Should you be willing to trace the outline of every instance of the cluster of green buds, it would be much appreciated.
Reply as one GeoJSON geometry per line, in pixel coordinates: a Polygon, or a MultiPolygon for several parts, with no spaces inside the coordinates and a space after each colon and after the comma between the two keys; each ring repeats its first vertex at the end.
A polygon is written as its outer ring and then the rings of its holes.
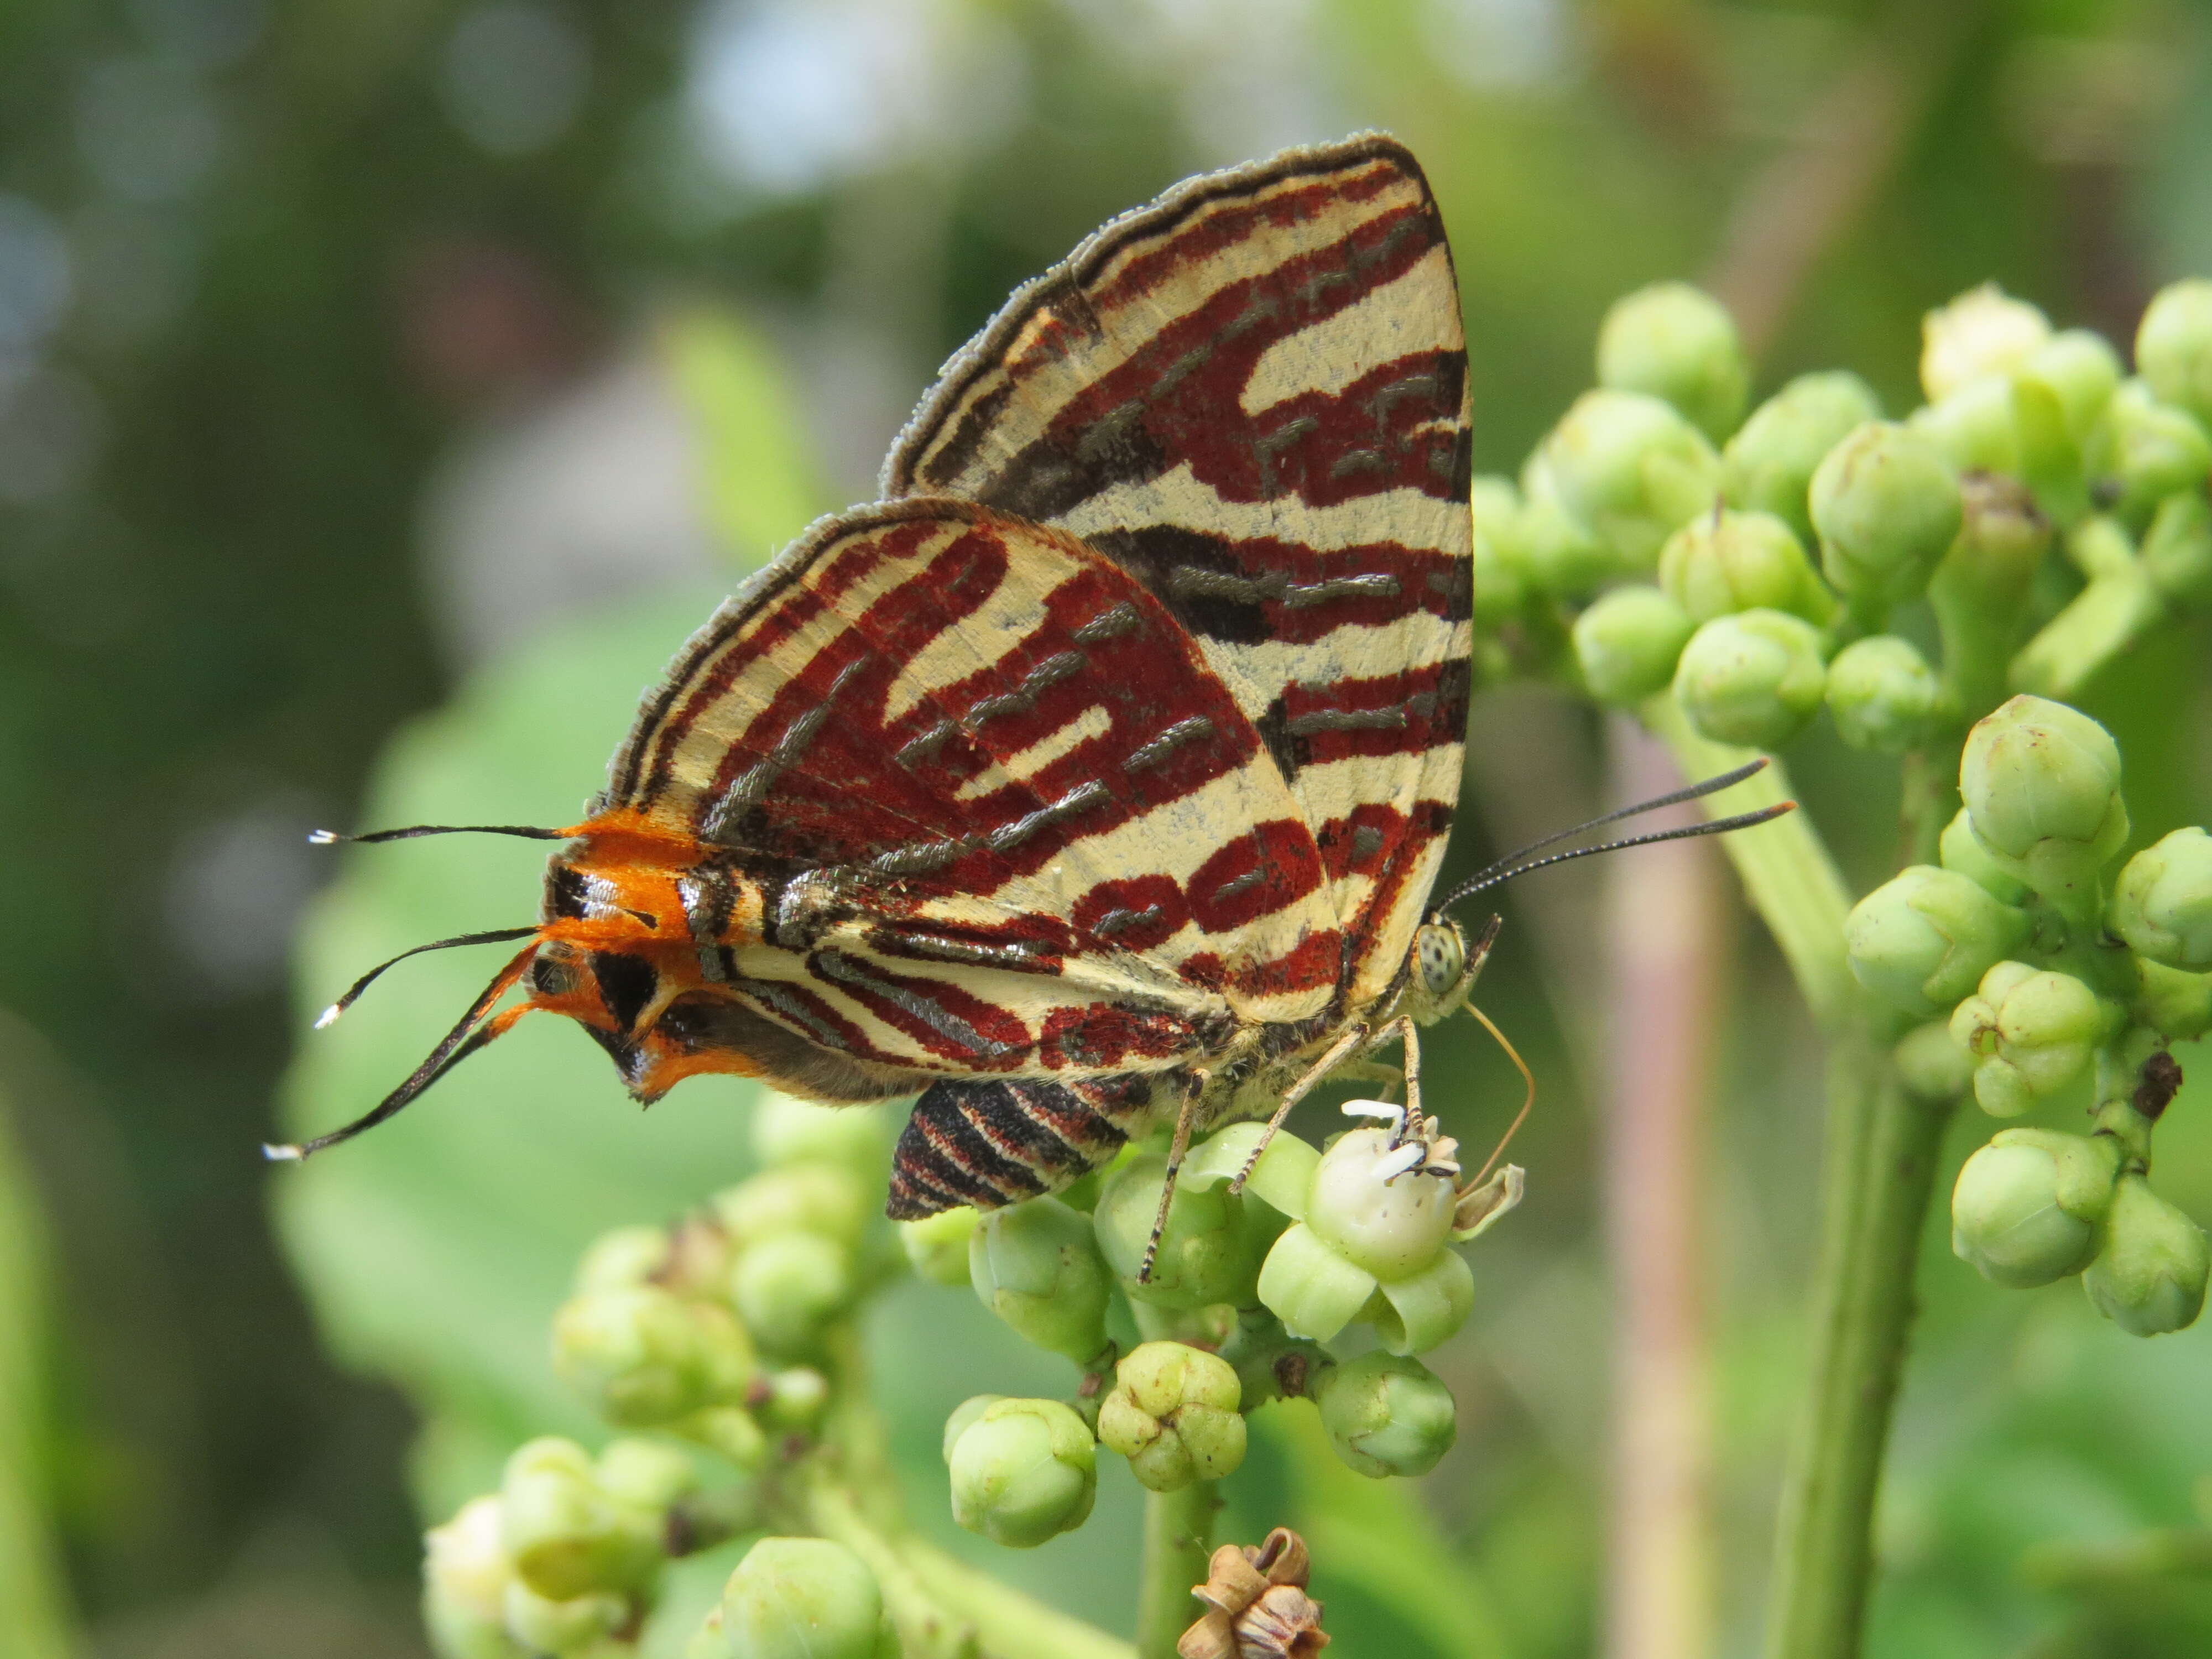
{"type": "MultiPolygon", "coordinates": [[[[624,1431],[595,1457],[569,1439],[533,1440],[514,1455],[499,1492],[474,1499],[428,1537],[426,1603],[434,1641],[443,1659],[617,1659],[634,1653],[665,1561],[760,1525],[777,1480],[810,1456],[830,1403],[837,1351],[863,1296],[899,1265],[878,1212],[887,1143],[882,1114],[872,1109],[832,1110],[771,1095],[758,1106],[752,1127],[761,1171],[674,1224],[622,1227],[600,1237],[583,1254],[572,1295],[554,1316],[550,1356],[556,1373],[611,1427],[624,1431]]],[[[765,1540],[746,1558],[711,1626],[726,1634],[696,1645],[694,1656],[873,1654],[878,1616],[871,1615],[865,1644],[797,1646],[758,1633],[783,1627],[775,1609],[825,1550],[850,1554],[817,1540],[765,1540]]]]}
{"type": "Polygon", "coordinates": [[[1941,838],[1938,865],[1910,866],[1851,911],[1845,942],[1858,981],[1899,1014],[1923,1023],[1899,1042],[1897,1060],[1908,1087],[1935,1099],[1967,1092],[1992,1116],[2014,1119],[2043,1103],[2075,1097],[2088,1107],[2094,1130],[2087,1137],[2029,1126],[2004,1130],[1965,1163],[1953,1193],[1954,1249],[1995,1283],[2024,1288],[2080,1273],[2094,1304],[2125,1330],[2148,1336],[2192,1323],[2203,1302],[2209,1265],[2204,1234],[2148,1186],[2152,1131],[2181,1080],[2169,1047],[2212,1030],[2212,838],[2197,828],[2176,830],[2110,870],[2130,836],[2118,746],[2099,723],[2062,702],[2019,695],[1973,726],[1964,747],[1960,782],[1965,805],[1941,838]]]}
{"type": "Polygon", "coordinates": [[[744,1469],[759,1468],[774,1435],[805,1434],[827,1394],[821,1367],[830,1338],[893,1264],[870,1220],[879,1201],[883,1122],[874,1111],[833,1110],[769,1096],[757,1113],[755,1139],[765,1168],[675,1225],[622,1228],[599,1239],[583,1257],[574,1294],[554,1319],[555,1370],[611,1425],[674,1433],[712,1448],[744,1469]]]}
{"type": "Polygon", "coordinates": [[[424,1613],[434,1643],[445,1659],[618,1659],[629,1654],[669,1557],[726,1534],[744,1518],[703,1498],[698,1468],[684,1450],[662,1442],[631,1437],[614,1440],[595,1458],[574,1440],[547,1437],[526,1443],[509,1458],[499,1492],[473,1499],[427,1537],[424,1613]]]}
{"type": "Polygon", "coordinates": [[[1166,1158],[1156,1150],[1129,1152],[1100,1180],[987,1214],[957,1212],[901,1225],[909,1257],[921,1274],[942,1284],[962,1281],[1026,1341],[1074,1362],[1079,1380],[1067,1401],[976,1395],[951,1414],[943,1441],[959,1524],[1006,1545],[1030,1546],[1080,1525],[1092,1508],[1097,1446],[1123,1456],[1141,1485],[1163,1493],[1224,1478],[1243,1461],[1248,1413],[1280,1398],[1311,1400],[1345,1462],[1372,1477],[1425,1473],[1451,1447],[1456,1421],[1449,1391],[1417,1358],[1458,1330],[1473,1307],[1474,1275],[1451,1244],[1474,1237],[1518,1200],[1518,1169],[1463,1188],[1452,1142],[1405,1108],[1354,1101],[1345,1110],[1382,1121],[1339,1135],[1323,1150],[1285,1132],[1265,1141],[1259,1124],[1232,1125],[1195,1146],[1182,1165],[1156,1247],[1152,1239],[1166,1181],[1166,1158]],[[1334,1352],[1358,1327],[1377,1351],[1342,1360],[1334,1352]],[[1142,1339],[1125,1353],[1109,1334],[1125,1321],[1142,1339]]]}
{"type": "Polygon", "coordinates": [[[2186,282],[2162,292],[2144,316],[2130,380],[2113,348],[2087,330],[2055,331],[2038,308],[1984,286],[1928,316],[1921,374],[1926,404],[1892,422],[1867,384],[1846,372],[1806,374],[1744,415],[1748,372],[1733,322],[1712,299],[1681,283],[1660,284],[1620,300],[1601,327],[1595,389],[1584,394],[1533,453],[1517,479],[1480,477],[1474,484],[1479,669],[1486,678],[1551,678],[1623,708],[1669,694],[1691,726],[1711,741],[1771,750],[1790,743],[1825,709],[1845,744],[1901,754],[1959,730],[2015,690],[2062,697],[2174,608],[2212,609],[2212,283],[2186,282]],[[1911,612],[1924,599],[1941,651],[1932,658],[1911,612]]]}

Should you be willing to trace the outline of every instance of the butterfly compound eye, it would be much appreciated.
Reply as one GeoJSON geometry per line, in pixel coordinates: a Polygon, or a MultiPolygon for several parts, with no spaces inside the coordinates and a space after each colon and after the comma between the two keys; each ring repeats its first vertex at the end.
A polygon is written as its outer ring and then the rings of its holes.
{"type": "Polygon", "coordinates": [[[1465,949],[1457,927],[1448,922],[1426,924],[1419,930],[1415,944],[1416,969],[1423,988],[1431,997],[1443,998],[1456,987],[1465,970],[1465,949]]]}

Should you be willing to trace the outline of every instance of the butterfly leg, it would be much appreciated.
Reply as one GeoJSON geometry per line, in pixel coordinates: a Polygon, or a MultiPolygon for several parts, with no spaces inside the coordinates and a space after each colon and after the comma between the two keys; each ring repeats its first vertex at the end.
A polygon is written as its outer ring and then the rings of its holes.
{"type": "Polygon", "coordinates": [[[1372,1034],[1364,1025],[1356,1025],[1346,1030],[1296,1083],[1288,1088],[1267,1122],[1256,1146],[1226,1190],[1232,1195],[1241,1193],[1247,1180],[1291,1110],[1316,1086],[1328,1077],[1336,1067],[1372,1042],[1372,1034]]]}
{"type": "Polygon", "coordinates": [[[1402,1072],[1407,1094],[1404,1121],[1409,1133],[1419,1134],[1423,1120],[1419,1077],[1420,1066],[1419,1043],[1414,1021],[1409,1016],[1401,1016],[1376,1035],[1375,1046],[1380,1047],[1395,1039],[1401,1046],[1402,1072]]]}
{"type": "Polygon", "coordinates": [[[1156,1256],[1164,1233],[1181,1165],[1188,1152],[1203,1086],[1202,1078],[1194,1073],[1186,1081],[1183,1097],[1172,1135],[1158,1207],[1137,1277],[1139,1284],[1149,1283],[1156,1256]]]}

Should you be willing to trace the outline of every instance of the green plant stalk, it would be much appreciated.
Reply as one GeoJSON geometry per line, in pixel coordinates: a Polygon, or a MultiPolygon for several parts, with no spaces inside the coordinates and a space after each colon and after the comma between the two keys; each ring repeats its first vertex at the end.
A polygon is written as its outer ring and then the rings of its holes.
{"type": "MultiPolygon", "coordinates": [[[[1853,900],[1808,816],[1800,811],[1747,832],[1722,837],[1722,843],[1752,902],[1779,945],[1814,1015],[1825,1031],[1834,1032],[1846,1025],[1862,1000],[1843,952],[1843,927],[1853,900]]],[[[1663,694],[1648,702],[1640,712],[1644,723],[1664,740],[1686,777],[1696,779],[1718,775],[1754,759],[1757,751],[1713,742],[1694,731],[1670,694],[1663,694]]],[[[1714,816],[1753,810],[1790,799],[1787,775],[1777,762],[1756,776],[1726,792],[1710,806],[1714,816]]]]}
{"type": "Polygon", "coordinates": [[[2012,690],[2069,702],[2100,670],[2166,617],[2166,602],[2154,586],[2126,532],[2112,520],[2098,518],[2079,524],[2066,539],[2068,556],[2087,579],[2087,586],[2020,648],[2011,660],[2007,676],[2012,690]]]}
{"type": "Polygon", "coordinates": [[[834,1389],[821,1453],[805,1476],[800,1513],[792,1517],[802,1528],[842,1543],[865,1561],[878,1579],[905,1659],[1134,1659],[1129,1645],[1079,1620],[1062,1614],[911,1536],[902,1518],[884,1425],[868,1395],[858,1334],[849,1325],[830,1333],[827,1354],[834,1389]]]}
{"type": "Polygon", "coordinates": [[[974,1659],[980,1650],[974,1623],[949,1608],[890,1539],[864,1520],[861,1504],[851,1489],[823,1472],[810,1482],[805,1514],[812,1531],[848,1547],[866,1565],[880,1589],[904,1659],[974,1659]]]}
{"type": "Polygon", "coordinates": [[[988,1659],[1136,1659],[1132,1645],[1036,1601],[921,1540],[907,1538],[897,1540],[896,1548],[944,1607],[972,1625],[982,1654],[988,1659]]]}
{"type": "MultiPolygon", "coordinates": [[[[1888,1058],[1894,1024],[1875,1012],[1850,976],[1842,943],[1850,895],[1813,825],[1802,811],[1722,842],[1830,1042],[1821,1199],[1822,1235],[1813,1288],[1814,1322],[1810,1375],[1780,1505],[1765,1650],[1769,1659],[1856,1659],[1873,1567],[1871,1531],[1880,1476],[1913,1310],[1912,1281],[1948,1106],[1930,1107],[1906,1095],[1888,1058]]],[[[1746,759],[1745,753],[1698,737],[1669,697],[1649,703],[1644,713],[1690,776],[1708,775],[1746,759]]],[[[1927,844],[1942,828],[1949,792],[1929,787],[1911,793],[1905,838],[1909,847],[1927,844]]],[[[1755,788],[1783,799],[1787,781],[1771,766],[1715,811],[1743,811],[1755,788]]],[[[1929,775],[1956,774],[1956,753],[1944,749],[1917,763],[1929,775]]]]}
{"type": "Polygon", "coordinates": [[[1202,1610],[1191,1595],[1192,1588],[1206,1583],[1214,1516],[1220,1504],[1213,1482],[1195,1482],[1173,1492],[1148,1492],[1146,1498],[1137,1613],[1137,1652],[1139,1659],[1175,1659],[1177,1639],[1202,1610]]]}
{"type": "Polygon", "coordinates": [[[1782,1501],[1764,1650],[1770,1659],[1851,1659],[1857,1654],[1873,1568],[1872,1528],[1882,1462],[1914,1312],[1913,1278],[1950,1105],[1916,1102],[1896,1079],[1883,1043],[1870,1029],[1838,1039],[1831,1049],[1822,1200],[1823,1235],[1816,1273],[1810,1378],[1782,1501]]]}

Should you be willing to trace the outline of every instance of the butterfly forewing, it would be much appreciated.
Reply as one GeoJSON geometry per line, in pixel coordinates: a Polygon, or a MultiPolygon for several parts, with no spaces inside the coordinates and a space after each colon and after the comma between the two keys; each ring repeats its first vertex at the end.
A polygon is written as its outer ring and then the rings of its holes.
{"type": "Polygon", "coordinates": [[[1394,140],[1369,137],[1194,180],[1099,232],[1060,266],[1025,288],[954,362],[902,437],[885,469],[887,494],[926,491],[966,497],[1068,530],[1127,569],[1181,622],[1269,748],[1324,859],[1334,921],[1352,939],[1343,983],[1355,1006],[1379,994],[1398,971],[1440,860],[1458,787],[1468,681],[1470,579],[1465,362],[1456,287],[1440,219],[1416,163],[1394,140]]]}
{"type": "Polygon", "coordinates": [[[947,1070],[1094,1074],[1172,1065],[1227,1021],[1304,1017],[1328,1001],[1341,954],[1319,852],[1266,746],[1180,626],[1128,574],[1071,538],[960,502],[911,500],[829,520],[714,618],[684,655],[616,772],[619,793],[607,804],[726,852],[731,884],[763,893],[757,939],[721,951],[723,983],[758,1012],[872,1061],[947,1070]]]}

